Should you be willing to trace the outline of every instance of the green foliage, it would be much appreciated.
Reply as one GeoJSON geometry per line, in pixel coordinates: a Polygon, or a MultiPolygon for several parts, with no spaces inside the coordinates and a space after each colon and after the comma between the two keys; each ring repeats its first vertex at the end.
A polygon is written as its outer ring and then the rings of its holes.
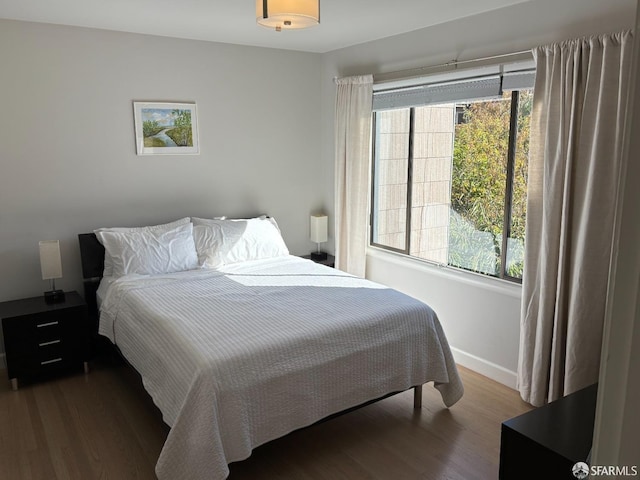
{"type": "Polygon", "coordinates": [[[454,149],[452,184],[452,206],[454,210],[472,222],[478,230],[498,235],[502,230],[509,128],[510,101],[500,101],[471,103],[464,113],[465,122],[456,126],[454,149]]]}
{"type": "Polygon", "coordinates": [[[173,109],[172,112],[172,116],[174,120],[174,126],[179,127],[191,127],[191,113],[189,110],[185,110],[173,109]]]}
{"type": "Polygon", "coordinates": [[[499,255],[496,254],[493,234],[486,232],[482,232],[476,229],[473,224],[458,214],[453,210],[451,210],[449,228],[449,255],[448,262],[452,265],[469,270],[490,275],[498,275],[499,271],[499,255]]]}
{"type": "Polygon", "coordinates": [[[528,164],[530,133],[530,117],[533,100],[533,92],[529,91],[521,91],[519,100],[518,127],[518,133],[516,147],[516,153],[514,169],[514,190],[512,200],[512,215],[511,238],[519,239],[524,241],[525,237],[526,204],[527,198],[528,168],[528,164]]]}
{"type": "Polygon", "coordinates": [[[164,128],[159,125],[157,121],[153,120],[144,120],[143,123],[143,137],[150,137],[160,132],[164,128]]]}
{"type": "Polygon", "coordinates": [[[517,262],[512,264],[507,267],[507,274],[512,277],[515,278],[522,278],[524,269],[524,263],[523,261],[519,261],[517,262]]]}
{"type": "MultiPolygon", "coordinates": [[[[500,254],[502,246],[511,104],[511,94],[507,92],[501,100],[472,103],[466,106],[463,123],[456,126],[452,177],[449,263],[460,267],[495,275],[500,271],[500,254]],[[454,213],[464,220],[455,218],[454,213]],[[492,240],[492,245],[487,243],[488,239],[492,240]]],[[[532,92],[520,91],[512,204],[511,234],[513,250],[510,254],[508,274],[515,277],[522,277],[521,247],[525,234],[527,176],[532,92]]]]}

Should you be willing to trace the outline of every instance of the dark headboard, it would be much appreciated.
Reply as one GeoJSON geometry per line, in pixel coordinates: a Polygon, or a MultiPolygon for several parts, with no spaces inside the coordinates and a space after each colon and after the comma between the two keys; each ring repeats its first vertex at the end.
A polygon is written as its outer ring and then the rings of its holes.
{"type": "Polygon", "coordinates": [[[83,278],[86,280],[102,277],[104,268],[104,260],[105,250],[103,245],[98,240],[95,233],[78,234],[80,249],[83,278]]]}
{"type": "Polygon", "coordinates": [[[82,270],[83,276],[85,300],[88,306],[90,317],[95,324],[94,332],[97,334],[97,328],[99,315],[96,297],[96,293],[103,275],[105,250],[103,246],[98,240],[95,233],[78,234],[80,250],[82,270]]]}

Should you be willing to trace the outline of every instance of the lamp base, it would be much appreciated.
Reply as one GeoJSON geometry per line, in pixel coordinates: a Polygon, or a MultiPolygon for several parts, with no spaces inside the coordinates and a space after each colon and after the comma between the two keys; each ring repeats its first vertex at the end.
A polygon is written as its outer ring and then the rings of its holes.
{"type": "Polygon", "coordinates": [[[315,261],[319,261],[326,260],[327,258],[327,253],[325,252],[312,252],[310,255],[311,260],[315,261]]]}
{"type": "Polygon", "coordinates": [[[49,304],[60,303],[65,301],[65,294],[63,290],[52,290],[44,292],[45,303],[49,304]]]}

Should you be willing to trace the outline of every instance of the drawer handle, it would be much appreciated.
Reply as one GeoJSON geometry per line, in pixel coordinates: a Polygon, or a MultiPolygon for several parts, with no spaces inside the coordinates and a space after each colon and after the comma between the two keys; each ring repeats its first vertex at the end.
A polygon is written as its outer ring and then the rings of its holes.
{"type": "Polygon", "coordinates": [[[42,347],[51,345],[61,343],[61,340],[52,340],[54,341],[42,342],[44,343],[39,343],[39,347],[42,347]]]}
{"type": "Polygon", "coordinates": [[[60,358],[56,358],[54,359],[53,359],[45,361],[41,361],[40,364],[43,365],[51,364],[55,363],[60,362],[64,359],[60,358]]]}
{"type": "Polygon", "coordinates": [[[41,324],[37,324],[37,328],[39,328],[51,326],[57,325],[60,323],[57,321],[54,321],[50,322],[41,324]]]}

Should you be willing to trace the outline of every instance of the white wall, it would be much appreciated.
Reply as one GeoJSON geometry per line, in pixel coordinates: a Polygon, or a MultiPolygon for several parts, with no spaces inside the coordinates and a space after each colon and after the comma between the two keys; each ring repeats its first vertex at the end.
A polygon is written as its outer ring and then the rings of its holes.
{"type": "Polygon", "coordinates": [[[65,289],[82,289],[77,234],[102,226],[134,226],[169,221],[184,216],[238,215],[265,212],[276,217],[292,253],[307,253],[315,246],[308,241],[308,213],[322,207],[326,187],[316,181],[320,173],[320,100],[321,56],[313,54],[13,21],[0,21],[0,273],[0,301],[41,294],[49,285],[40,278],[38,240],[60,238],[64,278],[55,284],[65,289]],[[133,101],[192,101],[197,103],[201,154],[197,156],[135,156],[133,101]]]}
{"type": "MultiPolygon", "coordinates": [[[[634,28],[635,0],[618,0],[603,2],[599,0],[534,0],[513,6],[440,25],[328,53],[323,56],[322,89],[323,100],[322,139],[323,173],[327,191],[333,191],[333,109],[335,93],[333,77],[371,73],[376,74],[444,63],[454,59],[465,60],[526,50],[536,46],[582,36],[634,28]]],[[[389,253],[370,250],[367,266],[369,278],[396,288],[431,304],[438,314],[458,361],[508,385],[515,386],[519,336],[520,294],[519,287],[472,276],[446,272],[436,267],[404,261],[389,253]]],[[[333,198],[328,196],[325,202],[333,207],[333,198]]]]}

